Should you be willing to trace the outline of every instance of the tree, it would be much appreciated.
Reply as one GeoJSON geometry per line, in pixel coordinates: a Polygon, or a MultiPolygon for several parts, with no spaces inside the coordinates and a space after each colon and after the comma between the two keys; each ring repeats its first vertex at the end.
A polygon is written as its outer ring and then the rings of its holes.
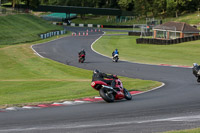
{"type": "Polygon", "coordinates": [[[181,12],[186,10],[186,9],[188,5],[189,4],[193,1],[191,0],[167,0],[167,10],[168,14],[171,13],[175,14],[176,17],[178,17],[181,12]]]}
{"type": "Polygon", "coordinates": [[[10,0],[8,1],[12,3],[12,7],[15,8],[16,4],[19,4],[20,0],[10,0]]]}
{"type": "Polygon", "coordinates": [[[159,14],[163,15],[161,14],[165,14],[166,10],[167,3],[166,0],[153,0],[149,1],[149,6],[150,10],[152,13],[154,17],[159,15],[159,14]]]}
{"type": "Polygon", "coordinates": [[[133,0],[119,0],[118,3],[118,4],[122,10],[130,10],[130,8],[133,9],[133,0]]]}
{"type": "Polygon", "coordinates": [[[134,9],[138,16],[140,16],[145,15],[147,18],[147,14],[149,10],[149,7],[148,0],[135,0],[134,3],[134,9]]]}

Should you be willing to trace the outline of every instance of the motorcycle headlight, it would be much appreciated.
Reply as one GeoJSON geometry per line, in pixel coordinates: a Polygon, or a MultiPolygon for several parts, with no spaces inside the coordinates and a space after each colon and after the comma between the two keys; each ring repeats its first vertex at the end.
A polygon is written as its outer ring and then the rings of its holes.
{"type": "Polygon", "coordinates": [[[93,82],[92,81],[91,86],[95,86],[95,82],[93,82]]]}

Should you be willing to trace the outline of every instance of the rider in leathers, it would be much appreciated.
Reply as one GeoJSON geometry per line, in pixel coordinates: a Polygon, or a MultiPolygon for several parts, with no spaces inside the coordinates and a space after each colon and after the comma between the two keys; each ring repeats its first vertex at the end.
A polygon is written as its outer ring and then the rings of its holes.
{"type": "Polygon", "coordinates": [[[115,86],[116,84],[115,80],[116,76],[110,75],[108,75],[99,71],[100,70],[94,70],[93,72],[92,81],[102,81],[106,83],[111,85],[115,90],[116,88],[115,86]],[[103,78],[114,79],[112,80],[106,80],[103,78]]]}
{"type": "Polygon", "coordinates": [[[84,55],[86,55],[86,53],[84,49],[83,49],[79,52],[79,56],[84,55]]]}

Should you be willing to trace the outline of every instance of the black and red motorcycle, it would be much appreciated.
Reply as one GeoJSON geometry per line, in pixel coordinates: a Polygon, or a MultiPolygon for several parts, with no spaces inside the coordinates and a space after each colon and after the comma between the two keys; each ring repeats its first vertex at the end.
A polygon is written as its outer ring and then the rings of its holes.
{"type": "Polygon", "coordinates": [[[84,63],[85,59],[85,55],[84,54],[80,54],[82,55],[79,55],[79,63],[84,63]]]}
{"type": "MultiPolygon", "coordinates": [[[[93,81],[91,84],[91,85],[95,90],[99,91],[100,96],[107,102],[110,103],[110,102],[114,102],[116,100],[120,100],[126,98],[124,99],[130,100],[132,99],[132,95],[130,93],[127,89],[123,88],[123,85],[120,79],[116,77],[115,80],[116,83],[115,88],[111,87],[112,86],[102,81],[93,81]]],[[[114,80],[112,79],[105,79],[108,80],[114,80]]]]}

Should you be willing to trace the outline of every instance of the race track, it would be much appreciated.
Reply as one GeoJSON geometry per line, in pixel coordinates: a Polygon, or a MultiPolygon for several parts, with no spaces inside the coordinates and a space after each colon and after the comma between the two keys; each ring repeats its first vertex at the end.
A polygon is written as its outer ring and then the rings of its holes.
{"type": "MultiPolygon", "coordinates": [[[[35,45],[34,44],[33,49],[42,56],[59,62],[65,64],[91,70],[98,69],[104,72],[134,78],[159,81],[165,83],[164,87],[149,92],[138,95],[135,95],[131,101],[120,101],[113,103],[99,102],[95,102],[87,104],[83,104],[72,106],[55,107],[40,109],[23,110],[17,111],[0,112],[0,133],[8,132],[19,133],[53,133],[57,132],[70,133],[101,133],[105,132],[114,133],[149,133],[180,129],[186,129],[200,127],[200,87],[192,73],[191,68],[184,68],[153,65],[147,65],[122,61],[117,63],[113,63],[110,58],[105,57],[94,52],[91,48],[91,44],[101,36],[104,32],[89,32],[89,36],[72,36],[66,37],[43,44],[35,45]],[[77,58],[77,54],[83,47],[87,53],[86,58],[86,62],[82,64],[78,63],[77,58]]],[[[69,30],[77,32],[87,30],[84,28],[75,28],[65,27],[69,30]]]]}

